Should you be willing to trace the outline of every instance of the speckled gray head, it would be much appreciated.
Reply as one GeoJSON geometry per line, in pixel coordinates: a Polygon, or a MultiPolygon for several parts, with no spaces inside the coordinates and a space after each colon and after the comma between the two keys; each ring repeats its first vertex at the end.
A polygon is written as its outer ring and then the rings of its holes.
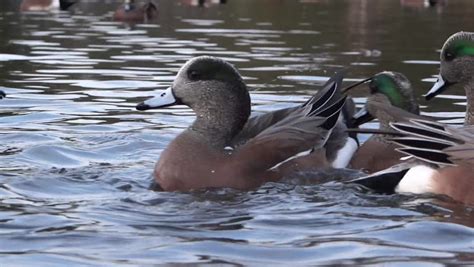
{"type": "Polygon", "coordinates": [[[183,104],[189,106],[194,109],[199,107],[204,102],[215,103],[216,98],[224,100],[223,105],[230,102],[237,101],[250,101],[247,89],[239,73],[236,68],[227,62],[218,58],[207,56],[200,56],[190,60],[183,65],[176,76],[172,85],[167,89],[156,96],[141,103],[137,107],[138,110],[144,110],[165,107],[178,104],[183,104]]]}
{"type": "Polygon", "coordinates": [[[439,76],[437,81],[425,96],[427,100],[431,99],[442,92],[450,86],[457,83],[468,83],[472,82],[474,75],[474,32],[458,32],[449,37],[443,46],[440,56],[441,63],[439,76]]]}
{"type": "Polygon", "coordinates": [[[250,114],[250,96],[241,76],[235,67],[223,60],[218,58],[207,56],[201,56],[192,59],[185,63],[178,73],[171,87],[162,92],[157,96],[138,104],[136,108],[139,110],[146,110],[156,108],[161,108],[178,104],[183,104],[188,106],[195,111],[198,118],[201,122],[201,126],[205,124],[209,127],[225,127],[232,128],[233,133],[244,125],[250,114]],[[215,121],[213,126],[209,126],[210,121],[215,121]],[[201,121],[209,121],[204,123],[201,121]]]}

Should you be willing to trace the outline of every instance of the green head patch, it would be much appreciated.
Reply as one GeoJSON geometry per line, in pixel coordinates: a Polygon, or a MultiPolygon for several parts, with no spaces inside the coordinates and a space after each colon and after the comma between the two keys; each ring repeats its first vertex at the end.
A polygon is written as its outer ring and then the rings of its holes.
{"type": "Polygon", "coordinates": [[[383,94],[388,97],[392,105],[396,106],[403,109],[407,109],[408,108],[407,104],[407,100],[400,90],[402,90],[400,84],[397,83],[392,75],[385,73],[381,73],[374,76],[369,86],[372,94],[379,93],[383,94]]]}
{"type": "Polygon", "coordinates": [[[467,32],[461,32],[453,35],[447,40],[443,48],[443,53],[442,55],[445,60],[450,61],[457,57],[468,56],[474,56],[474,34],[467,32]]]}

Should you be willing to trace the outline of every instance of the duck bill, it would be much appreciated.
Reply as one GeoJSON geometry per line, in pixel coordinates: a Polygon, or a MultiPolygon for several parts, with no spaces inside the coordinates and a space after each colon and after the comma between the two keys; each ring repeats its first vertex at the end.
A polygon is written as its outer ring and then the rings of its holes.
{"type": "Polygon", "coordinates": [[[352,126],[354,127],[358,127],[363,124],[369,122],[373,120],[375,118],[367,111],[366,107],[362,107],[353,117],[352,122],[352,126]]]}
{"type": "Polygon", "coordinates": [[[374,77],[370,77],[365,79],[364,79],[360,81],[350,85],[347,87],[343,89],[342,90],[343,93],[347,93],[350,90],[359,86],[360,85],[370,81],[373,80],[374,77]]]}
{"type": "Polygon", "coordinates": [[[425,97],[426,100],[430,100],[436,96],[443,92],[450,86],[455,83],[446,82],[440,74],[439,77],[437,81],[433,86],[428,92],[425,96],[425,97]]]}
{"type": "Polygon", "coordinates": [[[171,106],[179,103],[173,93],[172,87],[168,87],[165,91],[161,92],[158,96],[156,96],[144,101],[145,102],[139,103],[136,107],[136,109],[142,111],[152,109],[156,109],[171,106]]]}

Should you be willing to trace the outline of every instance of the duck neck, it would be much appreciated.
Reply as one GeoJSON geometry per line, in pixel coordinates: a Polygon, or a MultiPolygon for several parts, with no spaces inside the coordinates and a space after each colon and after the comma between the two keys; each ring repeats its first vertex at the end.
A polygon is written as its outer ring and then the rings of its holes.
{"type": "Polygon", "coordinates": [[[232,103],[223,108],[217,108],[215,109],[207,107],[204,109],[196,111],[197,118],[190,128],[190,130],[196,133],[207,143],[212,147],[221,148],[228,146],[233,138],[239,133],[247,121],[250,114],[250,101],[247,103],[241,103],[246,101],[236,102],[232,103]]]}
{"type": "Polygon", "coordinates": [[[474,125],[474,81],[472,81],[465,85],[465,87],[464,87],[467,99],[467,107],[465,121],[465,125],[474,125]]]}

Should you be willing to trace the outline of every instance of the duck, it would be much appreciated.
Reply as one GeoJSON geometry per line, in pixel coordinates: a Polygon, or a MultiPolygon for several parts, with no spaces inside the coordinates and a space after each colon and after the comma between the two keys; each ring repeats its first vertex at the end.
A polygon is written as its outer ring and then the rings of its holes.
{"type": "MultiPolygon", "coordinates": [[[[354,121],[353,124],[359,126],[376,118],[379,122],[379,130],[386,131],[390,129],[389,122],[405,121],[410,118],[422,118],[419,114],[419,106],[416,100],[410,81],[402,73],[390,71],[383,71],[361,82],[369,82],[370,95],[367,99],[365,106],[360,109],[353,117],[354,121]]],[[[403,154],[397,151],[397,145],[389,140],[392,135],[374,134],[358,148],[352,157],[349,166],[354,169],[358,169],[368,173],[372,173],[380,171],[399,163],[403,154]]],[[[345,91],[351,90],[361,83],[358,83],[345,89],[345,91]]]]}
{"type": "Polygon", "coordinates": [[[70,9],[68,8],[77,2],[73,0],[23,0],[21,3],[20,7],[20,11],[24,12],[27,11],[44,11],[61,10],[65,10],[70,9]]]}
{"type": "Polygon", "coordinates": [[[0,90],[0,99],[2,99],[6,97],[6,95],[4,91],[0,90]]]}
{"type": "Polygon", "coordinates": [[[387,169],[371,175],[350,181],[361,184],[372,189],[402,193],[420,194],[427,193],[446,195],[454,200],[470,205],[474,205],[474,165],[471,161],[474,157],[474,119],[472,112],[474,101],[473,93],[474,85],[474,32],[459,32],[450,36],[443,45],[440,55],[440,72],[437,81],[424,97],[429,100],[455,85],[463,86],[467,96],[467,109],[464,126],[457,128],[440,123],[421,119],[410,119],[406,122],[394,122],[390,125],[396,136],[392,140],[401,146],[398,151],[417,159],[422,160],[426,164],[408,164],[387,169]]]}
{"type": "Polygon", "coordinates": [[[309,152],[323,147],[337,122],[346,97],[338,97],[337,93],[342,82],[342,75],[337,75],[329,80],[324,88],[304,103],[294,108],[281,111],[271,115],[262,120],[249,119],[251,108],[250,96],[246,85],[237,69],[231,64],[219,58],[208,56],[200,56],[191,59],[184,64],[178,72],[171,86],[160,94],[137,105],[136,109],[141,111],[181,104],[190,107],[196,114],[196,119],[190,126],[176,137],[164,150],[155,166],[153,176],[156,189],[167,191],[188,191],[199,189],[228,187],[240,190],[247,190],[255,188],[267,182],[278,181],[290,171],[301,170],[300,163],[322,154],[309,152]]]}
{"type": "Polygon", "coordinates": [[[113,19],[117,21],[141,22],[147,22],[152,20],[156,17],[158,13],[158,9],[156,5],[151,1],[147,1],[149,2],[139,5],[135,4],[135,0],[125,0],[123,5],[119,6],[113,15],[113,19]]]}

